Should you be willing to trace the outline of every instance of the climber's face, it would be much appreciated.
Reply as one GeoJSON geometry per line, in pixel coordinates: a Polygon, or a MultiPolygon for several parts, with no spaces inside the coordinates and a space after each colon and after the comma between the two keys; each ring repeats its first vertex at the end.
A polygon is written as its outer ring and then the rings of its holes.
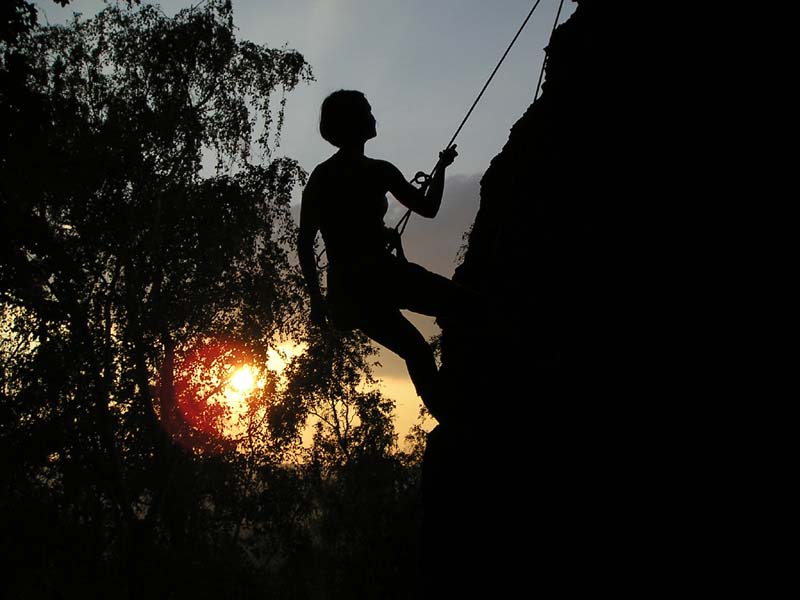
{"type": "Polygon", "coordinates": [[[377,136],[376,125],[376,120],[372,113],[371,107],[367,101],[365,108],[364,118],[365,130],[365,141],[373,138],[377,136]]]}

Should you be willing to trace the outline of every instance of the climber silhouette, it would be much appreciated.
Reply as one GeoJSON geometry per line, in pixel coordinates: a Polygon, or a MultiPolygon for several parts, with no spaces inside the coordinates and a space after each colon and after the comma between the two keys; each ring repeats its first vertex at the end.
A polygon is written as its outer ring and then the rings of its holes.
{"type": "Polygon", "coordinates": [[[417,392],[432,415],[442,423],[448,410],[438,389],[437,368],[431,347],[420,332],[400,312],[400,308],[439,318],[467,314],[476,301],[473,293],[448,279],[433,273],[392,253],[390,248],[399,244],[399,234],[385,225],[383,220],[388,208],[387,191],[408,208],[425,217],[432,218],[437,215],[442,200],[445,170],[458,156],[454,146],[440,153],[440,163],[426,190],[418,189],[408,182],[397,167],[387,161],[370,158],[364,155],[364,143],[376,136],[376,121],[364,93],[353,90],[339,90],[328,96],[321,105],[320,132],[323,138],[338,148],[337,152],[314,169],[303,192],[298,243],[300,263],[311,302],[311,320],[322,327],[328,319],[338,329],[358,329],[404,359],[417,392]],[[328,258],[327,299],[323,298],[319,285],[314,243],[317,231],[321,231],[328,258]]]}

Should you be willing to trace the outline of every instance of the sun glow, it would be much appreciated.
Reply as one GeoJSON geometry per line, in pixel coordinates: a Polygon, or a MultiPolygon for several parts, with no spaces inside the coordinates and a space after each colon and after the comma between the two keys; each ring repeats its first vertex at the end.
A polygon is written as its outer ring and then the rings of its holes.
{"type": "Polygon", "coordinates": [[[230,380],[230,388],[234,391],[244,395],[251,393],[257,384],[253,369],[250,365],[244,365],[244,366],[236,370],[230,380]]]}
{"type": "Polygon", "coordinates": [[[288,342],[277,343],[267,351],[266,360],[256,358],[253,353],[233,344],[212,340],[197,344],[177,359],[174,378],[175,414],[165,411],[161,417],[164,427],[180,443],[209,452],[220,452],[234,447],[247,437],[263,427],[269,407],[277,395],[281,393],[286,380],[285,370],[292,360],[306,350],[306,345],[288,342]]]}
{"type": "Polygon", "coordinates": [[[241,418],[249,413],[251,406],[251,400],[256,396],[255,392],[264,388],[266,384],[265,375],[252,365],[246,364],[234,370],[224,391],[223,401],[229,412],[224,429],[225,436],[234,437],[242,433],[242,425],[241,418]]]}
{"type": "Polygon", "coordinates": [[[267,368],[277,374],[282,374],[292,359],[303,354],[307,349],[307,344],[298,344],[291,342],[283,342],[272,348],[268,349],[267,353],[268,357],[267,364],[267,368]]]}

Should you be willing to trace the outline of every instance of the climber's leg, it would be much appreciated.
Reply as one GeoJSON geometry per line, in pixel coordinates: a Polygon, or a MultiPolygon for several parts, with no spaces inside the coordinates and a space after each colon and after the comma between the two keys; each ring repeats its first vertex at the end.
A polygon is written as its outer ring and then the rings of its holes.
{"type": "Polygon", "coordinates": [[[439,317],[468,318],[477,311],[485,310],[485,301],[478,293],[447,278],[429,271],[414,263],[407,263],[401,271],[400,281],[398,287],[399,306],[418,313],[439,317]]]}
{"type": "Polygon", "coordinates": [[[442,411],[438,401],[437,386],[437,368],[432,349],[420,332],[397,309],[388,309],[363,316],[360,328],[367,336],[395,353],[405,360],[408,371],[417,392],[430,412],[441,422],[442,411]]]}

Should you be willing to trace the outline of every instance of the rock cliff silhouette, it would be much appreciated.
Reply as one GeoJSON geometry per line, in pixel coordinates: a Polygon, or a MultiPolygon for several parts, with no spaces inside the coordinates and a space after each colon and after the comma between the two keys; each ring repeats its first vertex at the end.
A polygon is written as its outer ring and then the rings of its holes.
{"type": "Polygon", "coordinates": [[[679,447],[668,433],[679,417],[673,396],[679,383],[672,375],[685,367],[675,354],[671,327],[677,317],[664,269],[663,251],[652,237],[668,168],[659,163],[660,141],[651,135],[664,107],[645,91],[640,67],[647,24],[631,25],[630,6],[584,0],[550,40],[543,92],[514,125],[504,149],[492,161],[481,182],[481,201],[464,260],[453,279],[489,296],[495,309],[471,321],[443,321],[441,374],[461,426],[441,425],[430,435],[423,474],[425,588],[430,596],[512,597],[531,589],[541,591],[636,590],[642,580],[661,580],[676,562],[666,556],[675,538],[669,531],[685,513],[675,508],[686,489],[667,486],[679,447]]]}

